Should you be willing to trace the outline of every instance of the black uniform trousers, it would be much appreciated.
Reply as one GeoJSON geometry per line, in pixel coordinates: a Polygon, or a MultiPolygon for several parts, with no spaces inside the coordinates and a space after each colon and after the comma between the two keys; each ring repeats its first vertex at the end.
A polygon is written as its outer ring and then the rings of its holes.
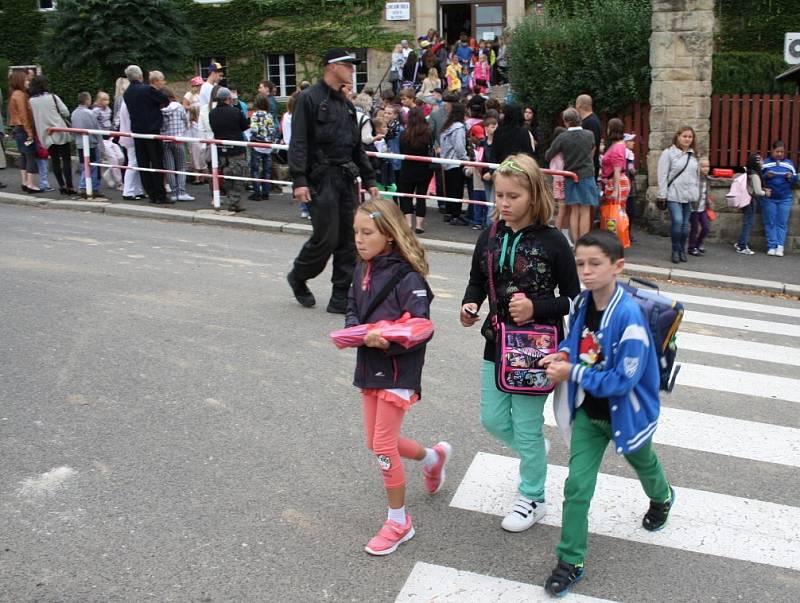
{"type": "MultiPolygon", "coordinates": [[[[162,142],[155,140],[137,139],[134,139],[134,147],[138,166],[153,169],[164,169],[163,162],[163,155],[162,142]]],[[[150,201],[166,201],[166,196],[163,174],[155,172],[143,171],[140,173],[142,185],[150,201]]]]}
{"type": "Polygon", "coordinates": [[[353,275],[356,253],[353,227],[354,211],[358,202],[356,186],[351,175],[340,166],[328,166],[316,183],[310,183],[311,201],[308,205],[313,231],[312,235],[302,248],[294,263],[294,276],[301,281],[313,279],[324,270],[330,257],[333,256],[332,291],[331,300],[346,301],[353,275]]]}

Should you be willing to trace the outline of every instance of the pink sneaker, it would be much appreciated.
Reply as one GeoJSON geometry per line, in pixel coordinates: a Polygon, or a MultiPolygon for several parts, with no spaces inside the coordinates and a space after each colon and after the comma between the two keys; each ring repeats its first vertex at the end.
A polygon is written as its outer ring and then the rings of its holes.
{"type": "Polygon", "coordinates": [[[383,526],[375,537],[373,537],[365,547],[365,551],[373,555],[380,556],[391,554],[397,549],[399,545],[409,540],[415,535],[415,531],[411,521],[411,517],[407,513],[405,526],[399,524],[387,519],[383,526]]]}
{"type": "Polygon", "coordinates": [[[429,494],[435,494],[441,489],[445,481],[446,474],[445,467],[452,453],[452,446],[448,443],[444,441],[433,446],[433,450],[438,454],[439,459],[437,463],[430,469],[423,467],[424,482],[425,488],[429,494]]]}

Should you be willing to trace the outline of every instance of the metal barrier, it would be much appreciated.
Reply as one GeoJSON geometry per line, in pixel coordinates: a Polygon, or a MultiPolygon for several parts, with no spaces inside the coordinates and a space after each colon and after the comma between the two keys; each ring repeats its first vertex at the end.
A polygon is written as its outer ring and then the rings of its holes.
{"type": "MultiPolygon", "coordinates": [[[[104,167],[155,173],[183,175],[207,178],[209,174],[192,172],[139,167],[119,166],[90,161],[89,135],[99,135],[114,138],[128,137],[138,139],[177,143],[198,143],[206,145],[210,148],[212,192],[212,206],[217,209],[221,207],[220,192],[220,180],[233,180],[266,183],[291,186],[293,182],[277,180],[224,175],[220,173],[217,145],[288,150],[288,145],[283,144],[173,136],[74,128],[55,128],[48,128],[49,132],[62,132],[76,134],[82,136],[82,154],[87,196],[91,196],[93,192],[91,173],[91,167],[104,167]]],[[[441,165],[457,165],[463,167],[472,167],[496,169],[500,164],[433,157],[367,151],[368,156],[391,160],[415,161],[441,165]]],[[[380,191],[381,196],[423,198],[439,201],[463,203],[494,207],[493,202],[442,196],[380,191]]],[[[554,176],[561,176],[578,181],[577,175],[572,172],[560,170],[542,169],[544,173],[554,176]]],[[[364,195],[359,178],[359,196],[364,195]]]]}

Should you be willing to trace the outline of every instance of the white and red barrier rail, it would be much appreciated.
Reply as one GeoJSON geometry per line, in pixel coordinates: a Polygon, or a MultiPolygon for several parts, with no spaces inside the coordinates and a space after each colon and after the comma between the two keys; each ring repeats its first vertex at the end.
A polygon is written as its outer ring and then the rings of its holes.
{"type": "MultiPolygon", "coordinates": [[[[288,181],[224,175],[219,171],[219,158],[217,149],[218,145],[283,150],[288,150],[288,145],[284,144],[174,136],[75,128],[61,128],[53,127],[48,132],[64,132],[82,136],[83,140],[82,158],[85,175],[87,195],[92,195],[91,167],[119,168],[153,173],[174,174],[198,177],[206,177],[210,175],[202,173],[151,168],[118,166],[90,161],[89,135],[97,135],[115,138],[127,137],[131,138],[176,143],[196,143],[208,145],[210,150],[212,191],[212,204],[214,208],[220,208],[220,180],[234,180],[291,186],[292,183],[288,181]]],[[[368,156],[391,160],[414,161],[433,164],[496,169],[500,164],[433,157],[367,151],[368,156]]],[[[491,202],[440,196],[382,191],[381,195],[391,197],[411,197],[479,205],[494,206],[491,202]]],[[[545,174],[570,178],[577,182],[578,176],[572,172],[560,170],[542,169],[545,174]]]]}

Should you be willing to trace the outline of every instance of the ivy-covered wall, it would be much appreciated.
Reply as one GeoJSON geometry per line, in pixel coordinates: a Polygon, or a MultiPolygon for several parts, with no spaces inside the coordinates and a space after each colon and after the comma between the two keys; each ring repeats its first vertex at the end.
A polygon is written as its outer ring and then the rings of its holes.
{"type": "Polygon", "coordinates": [[[268,53],[295,53],[299,79],[314,77],[320,72],[319,62],[321,55],[330,47],[366,48],[390,50],[399,38],[397,33],[384,30],[379,26],[385,0],[234,0],[230,3],[214,6],[197,4],[189,0],[178,0],[187,12],[188,20],[194,31],[192,46],[195,57],[221,55],[228,60],[228,78],[249,88],[257,83],[263,76],[264,65],[263,56],[268,53]]]}
{"type": "MultiPolygon", "coordinates": [[[[292,53],[296,55],[298,80],[318,76],[320,56],[330,47],[363,48],[390,50],[400,37],[411,37],[386,30],[380,26],[385,0],[236,0],[218,5],[198,4],[189,0],[173,0],[177,9],[185,12],[191,33],[192,58],[181,73],[167,73],[168,80],[183,81],[196,70],[195,60],[204,56],[224,56],[228,64],[227,79],[253,91],[264,76],[264,55],[268,53],[292,53]]],[[[37,10],[36,0],[0,0],[0,64],[41,63],[39,52],[41,34],[47,14],[37,10]]],[[[113,81],[107,81],[93,69],[65,71],[56,65],[43,65],[53,89],[71,103],[78,91],[105,89],[113,92],[113,81]]],[[[142,65],[146,70],[158,65],[142,65]]],[[[136,56],[130,58],[131,63],[137,62],[136,56]]]]}

